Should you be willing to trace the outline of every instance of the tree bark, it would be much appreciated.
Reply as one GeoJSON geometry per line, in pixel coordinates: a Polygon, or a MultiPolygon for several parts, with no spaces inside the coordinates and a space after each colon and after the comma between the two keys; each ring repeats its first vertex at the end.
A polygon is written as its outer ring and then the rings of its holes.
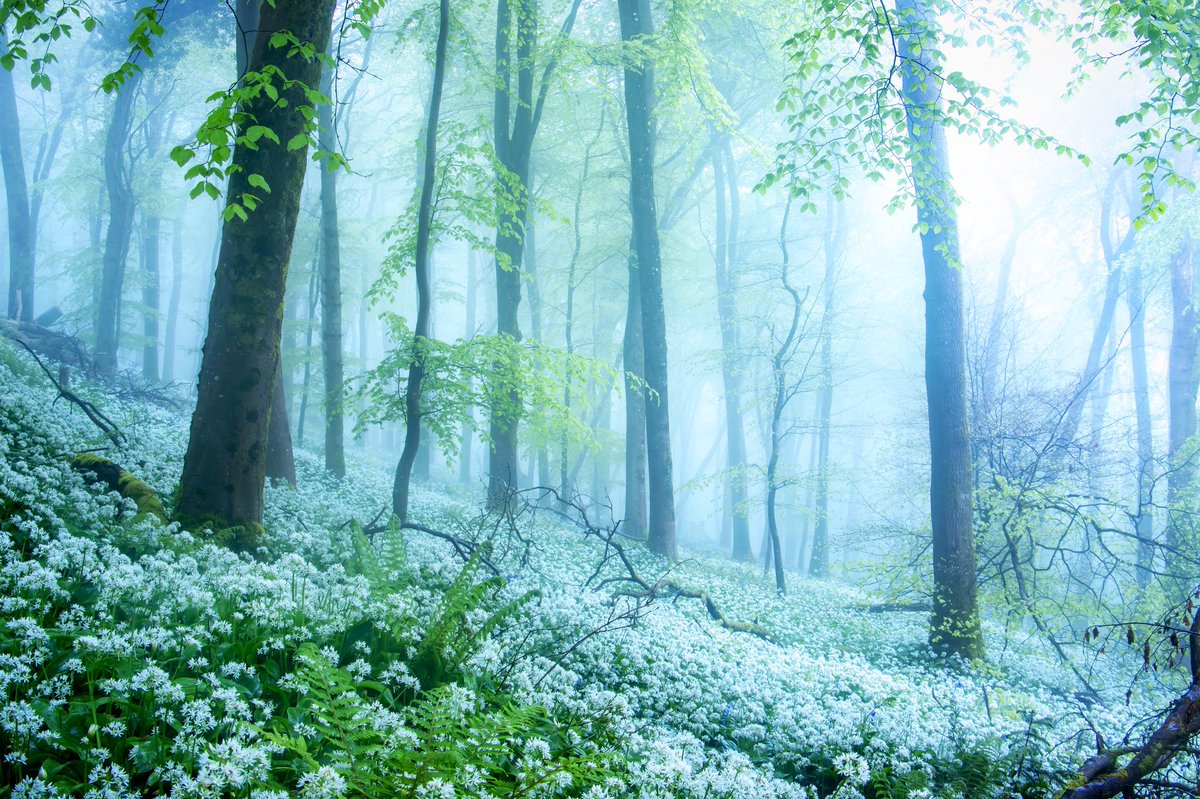
{"type": "MultiPolygon", "coordinates": [[[[30,323],[34,317],[34,267],[35,252],[34,231],[20,135],[20,126],[12,71],[0,68],[0,167],[3,171],[5,185],[9,244],[8,318],[30,323]]],[[[8,40],[4,27],[0,25],[0,50],[7,52],[8,40]]]]}
{"type": "MultiPolygon", "coordinates": [[[[654,184],[654,158],[652,112],[653,74],[645,61],[624,67],[624,82],[631,171],[630,204],[632,214],[641,304],[644,374],[649,391],[645,398],[648,481],[648,520],[647,543],[650,550],[671,559],[677,558],[669,409],[667,340],[661,269],[661,258],[654,184]]],[[[653,33],[646,0],[618,0],[622,40],[630,42],[653,33]]]]}
{"type": "MultiPolygon", "coordinates": [[[[307,160],[307,147],[265,146],[254,148],[236,147],[232,160],[237,169],[229,182],[229,202],[248,192],[260,195],[259,205],[247,222],[233,215],[224,225],[200,373],[197,402],[181,482],[178,515],[186,520],[210,520],[223,525],[261,525],[268,425],[279,364],[282,302],[307,160]],[[265,178],[271,192],[254,189],[247,179],[256,174],[265,178]]],[[[332,25],[333,0],[297,0],[263,8],[250,63],[251,69],[274,68],[307,86],[315,86],[320,78],[320,61],[288,56],[289,48],[270,47],[271,34],[285,29],[320,52],[325,50],[332,25]]],[[[248,110],[259,124],[270,126],[283,143],[303,133],[303,118],[298,109],[310,106],[301,90],[295,87],[279,91],[290,103],[283,109],[264,96],[250,103],[248,110]]]]}
{"type": "Polygon", "coordinates": [[[941,81],[929,56],[934,50],[935,23],[925,0],[897,0],[896,7],[905,32],[899,38],[903,95],[906,111],[911,166],[926,277],[926,318],[925,371],[931,454],[931,504],[934,585],[930,640],[935,651],[975,660],[984,657],[984,645],[978,611],[972,503],[971,452],[967,412],[963,297],[957,221],[950,184],[949,163],[945,132],[941,120],[941,81]]]}
{"type": "Polygon", "coordinates": [[[1145,588],[1149,586],[1154,556],[1153,533],[1153,475],[1154,454],[1145,335],[1145,297],[1140,266],[1135,264],[1128,272],[1126,296],[1130,320],[1130,346],[1137,434],[1138,468],[1137,476],[1138,494],[1138,511],[1136,519],[1136,530],[1138,537],[1137,562],[1137,580],[1140,587],[1145,588]]]}
{"type": "MultiPolygon", "coordinates": [[[[324,455],[326,470],[341,480],[345,475],[344,428],[343,415],[344,393],[344,365],[342,343],[342,310],[341,273],[336,164],[328,159],[321,171],[321,256],[321,321],[325,424],[324,455]]],[[[322,104],[318,110],[321,149],[334,152],[337,146],[332,105],[322,104]]],[[[331,98],[336,68],[325,67],[322,76],[322,91],[331,98]]]]}
{"type": "Polygon", "coordinates": [[[430,334],[431,296],[429,259],[436,167],[437,132],[445,74],[450,23],[450,0],[440,0],[438,37],[435,54],[433,82],[426,123],[422,180],[419,206],[414,268],[417,287],[417,315],[414,329],[413,350],[405,392],[405,412],[406,430],[404,444],[397,468],[393,490],[393,514],[403,522],[407,519],[412,471],[421,440],[421,390],[426,373],[425,346],[430,334]]]}
{"type": "Polygon", "coordinates": [[[282,359],[279,359],[271,399],[265,474],[267,478],[283,480],[294,487],[297,482],[293,447],[288,415],[287,401],[284,387],[282,359]]]}

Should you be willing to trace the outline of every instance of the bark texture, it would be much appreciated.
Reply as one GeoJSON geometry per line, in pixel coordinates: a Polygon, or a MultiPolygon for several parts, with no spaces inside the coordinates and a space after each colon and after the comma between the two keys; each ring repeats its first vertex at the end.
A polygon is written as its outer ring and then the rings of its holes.
{"type": "MultiPolygon", "coordinates": [[[[284,291],[307,159],[307,147],[291,151],[282,145],[235,149],[233,160],[238,169],[230,180],[229,197],[234,198],[247,191],[261,196],[260,203],[247,222],[234,216],[224,223],[199,380],[197,400],[181,482],[178,515],[187,520],[210,520],[223,525],[261,525],[268,428],[272,397],[279,368],[280,339],[284,291]],[[271,192],[256,191],[247,180],[254,173],[266,179],[271,192]]],[[[332,22],[333,0],[299,0],[263,7],[258,30],[250,61],[251,69],[276,66],[283,74],[308,86],[318,85],[320,61],[288,56],[288,48],[269,47],[272,33],[286,29],[321,52],[326,48],[332,22]]],[[[294,88],[279,93],[290,101],[284,110],[264,98],[251,104],[250,111],[260,124],[269,125],[284,143],[303,131],[303,118],[297,109],[308,105],[301,90],[294,88]]]]}

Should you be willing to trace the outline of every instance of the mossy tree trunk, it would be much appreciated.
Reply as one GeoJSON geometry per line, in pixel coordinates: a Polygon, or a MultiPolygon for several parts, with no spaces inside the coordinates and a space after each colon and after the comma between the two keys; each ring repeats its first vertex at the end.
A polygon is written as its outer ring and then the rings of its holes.
{"type": "MultiPolygon", "coordinates": [[[[185,519],[209,519],[223,525],[261,524],[267,441],[273,393],[279,369],[280,339],[285,282],[307,163],[307,146],[294,149],[266,144],[255,148],[235,147],[228,197],[232,200],[244,193],[260,195],[260,203],[246,222],[234,216],[224,223],[199,380],[198,393],[181,483],[178,515],[185,519]],[[262,175],[271,191],[256,190],[248,181],[250,175],[262,175]]],[[[333,0],[296,0],[263,8],[250,60],[250,69],[276,68],[291,79],[312,88],[319,83],[321,62],[289,55],[289,46],[271,47],[273,33],[287,30],[322,53],[327,45],[332,22],[333,0]]],[[[304,119],[298,109],[310,106],[302,89],[295,87],[279,93],[290,102],[282,109],[264,96],[250,103],[248,110],[257,123],[270,127],[284,144],[304,132],[304,119]]]]}

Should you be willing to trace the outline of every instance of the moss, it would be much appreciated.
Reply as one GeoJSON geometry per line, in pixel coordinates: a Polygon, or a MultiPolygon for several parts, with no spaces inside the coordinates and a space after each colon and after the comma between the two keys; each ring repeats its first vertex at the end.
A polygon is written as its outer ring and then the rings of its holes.
{"type": "Polygon", "coordinates": [[[228,548],[236,552],[242,552],[255,553],[263,544],[265,536],[265,529],[261,524],[251,523],[250,524],[228,527],[217,529],[212,532],[211,539],[214,543],[228,548]]]}
{"type": "Polygon", "coordinates": [[[111,490],[134,501],[138,510],[137,517],[153,516],[165,523],[167,519],[167,514],[157,494],[144,482],[109,459],[92,453],[79,453],[70,460],[73,469],[90,474],[103,483],[111,490]]]}

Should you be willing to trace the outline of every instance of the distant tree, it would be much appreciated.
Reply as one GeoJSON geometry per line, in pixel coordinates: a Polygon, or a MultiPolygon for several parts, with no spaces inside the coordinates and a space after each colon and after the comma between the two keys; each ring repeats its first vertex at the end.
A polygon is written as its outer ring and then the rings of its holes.
{"type": "MultiPolygon", "coordinates": [[[[332,24],[333,0],[298,0],[263,7],[247,73],[225,107],[238,107],[224,223],[197,396],[179,494],[178,515],[185,519],[210,519],[225,525],[261,524],[267,432],[279,363],[283,295],[313,125],[302,109],[313,109],[322,61],[332,24]],[[288,106],[282,108],[275,98],[287,98],[288,106]]],[[[200,190],[220,191],[202,162],[200,190]]],[[[186,161],[189,154],[177,150],[177,159],[186,161]]]]}

